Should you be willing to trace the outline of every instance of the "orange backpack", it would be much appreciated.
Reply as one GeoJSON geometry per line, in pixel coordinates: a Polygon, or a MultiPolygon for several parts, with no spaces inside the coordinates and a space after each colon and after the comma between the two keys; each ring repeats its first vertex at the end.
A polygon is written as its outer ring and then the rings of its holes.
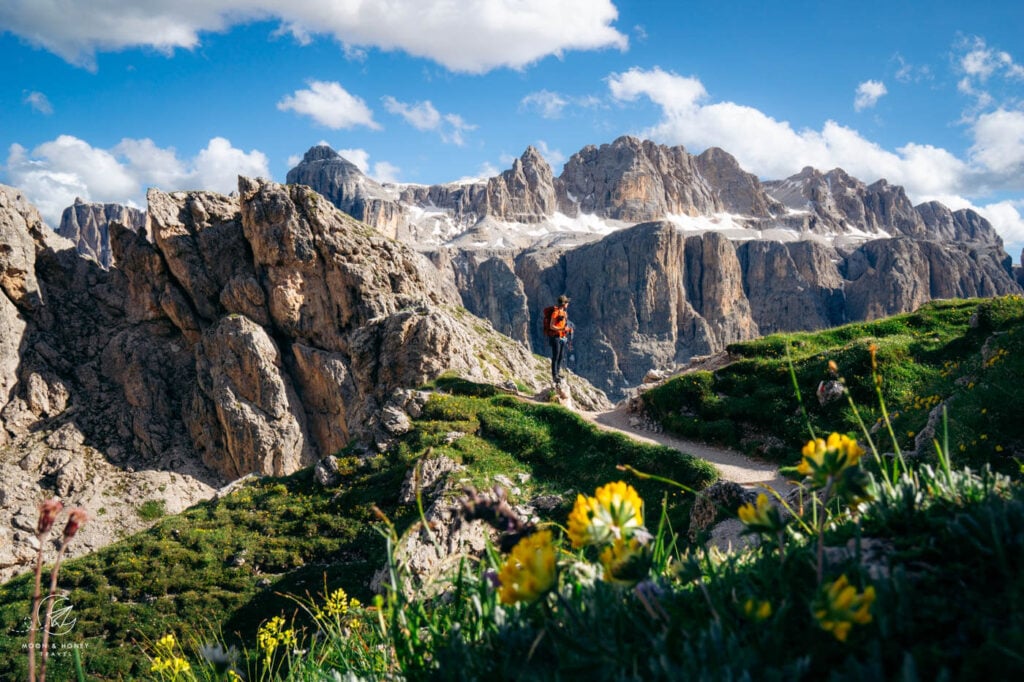
{"type": "Polygon", "coordinates": [[[557,308],[557,306],[549,306],[543,310],[543,328],[545,336],[550,337],[560,337],[565,336],[568,318],[567,314],[564,309],[557,308]]]}

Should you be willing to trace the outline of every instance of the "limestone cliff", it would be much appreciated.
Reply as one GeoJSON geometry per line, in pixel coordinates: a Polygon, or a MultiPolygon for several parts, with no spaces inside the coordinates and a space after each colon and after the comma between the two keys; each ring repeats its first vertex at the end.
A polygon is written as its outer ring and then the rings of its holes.
{"type": "Polygon", "coordinates": [[[320,144],[309,149],[300,164],[288,172],[285,180],[290,184],[303,184],[315,188],[337,207],[359,220],[373,225],[384,234],[394,238],[404,223],[404,209],[382,185],[364,175],[355,165],[341,156],[328,146],[320,144]]]}
{"type": "MultiPolygon", "coordinates": [[[[106,270],[49,230],[20,193],[0,187],[0,466],[6,485],[0,504],[26,525],[0,547],[0,578],[30,557],[31,520],[43,490],[56,490],[68,503],[108,509],[117,514],[91,523],[79,549],[93,548],[117,531],[143,526],[133,507],[156,495],[171,513],[212,494],[216,486],[249,473],[284,475],[339,450],[355,437],[379,449],[401,432],[402,395],[445,372],[540,393],[550,381],[546,362],[462,308],[454,282],[421,254],[352,219],[309,188],[240,178],[237,198],[206,192],[148,192],[147,224],[141,232],[113,223],[110,236],[114,267],[106,270]],[[105,501],[114,489],[127,493],[105,501]]],[[[601,392],[574,378],[573,397],[581,407],[593,409],[609,404],[601,392]]]]}
{"type": "MultiPolygon", "coordinates": [[[[511,280],[496,300],[517,311],[524,303],[530,314],[529,333],[534,349],[542,354],[548,346],[540,331],[540,312],[563,292],[571,296],[570,315],[576,326],[576,371],[617,399],[627,387],[639,384],[650,369],[665,370],[698,356],[720,351],[730,343],[768,333],[826,328],[854,320],[871,319],[912,310],[931,299],[1020,293],[1021,289],[995,249],[979,244],[952,244],[903,236],[870,241],[847,251],[812,240],[789,242],[761,241],[732,242],[715,232],[689,236],[664,220],[618,231],[599,241],[574,248],[530,249],[515,256],[515,273],[523,293],[511,280]]],[[[451,255],[438,264],[463,270],[457,282],[463,289],[476,273],[471,252],[451,255]]],[[[481,315],[494,314],[481,302],[476,302],[481,315]]],[[[463,291],[463,299],[480,294],[463,291]]]]}
{"type": "Polygon", "coordinates": [[[113,255],[110,248],[109,226],[115,222],[137,231],[142,228],[145,222],[145,212],[138,209],[118,204],[88,203],[77,197],[74,204],[64,210],[57,233],[74,242],[79,253],[92,257],[105,269],[113,265],[113,255]]]}

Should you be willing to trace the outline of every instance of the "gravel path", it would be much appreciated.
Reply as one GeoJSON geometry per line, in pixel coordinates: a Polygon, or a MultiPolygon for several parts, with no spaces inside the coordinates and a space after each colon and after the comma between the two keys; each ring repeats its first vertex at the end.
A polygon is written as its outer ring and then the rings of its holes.
{"type": "Polygon", "coordinates": [[[794,487],[787,480],[780,476],[776,465],[755,459],[733,450],[675,437],[666,434],[647,431],[631,424],[631,415],[628,411],[626,404],[622,403],[611,411],[594,413],[578,412],[581,416],[604,430],[620,432],[638,441],[664,445],[705,460],[715,465],[724,480],[732,481],[747,487],[758,487],[769,486],[784,494],[794,487]]]}

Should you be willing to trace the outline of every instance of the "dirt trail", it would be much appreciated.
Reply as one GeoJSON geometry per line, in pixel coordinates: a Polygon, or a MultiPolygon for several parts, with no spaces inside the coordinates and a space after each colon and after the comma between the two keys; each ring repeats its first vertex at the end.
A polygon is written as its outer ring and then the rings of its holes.
{"type": "Polygon", "coordinates": [[[777,465],[757,460],[735,451],[698,442],[679,438],[662,433],[651,432],[633,426],[630,422],[631,416],[625,403],[622,403],[609,412],[577,412],[581,416],[604,430],[620,432],[638,441],[664,445],[705,460],[715,465],[724,480],[733,481],[747,487],[769,486],[781,493],[789,491],[793,486],[779,474],[777,465]]]}

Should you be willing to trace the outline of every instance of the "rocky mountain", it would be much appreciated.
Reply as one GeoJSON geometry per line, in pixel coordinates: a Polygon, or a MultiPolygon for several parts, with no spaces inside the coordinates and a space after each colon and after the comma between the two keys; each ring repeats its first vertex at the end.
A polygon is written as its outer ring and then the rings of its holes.
{"type": "MultiPolygon", "coordinates": [[[[114,222],[109,228],[114,267],[106,270],[49,230],[18,191],[0,187],[0,471],[6,481],[0,507],[23,523],[0,547],[0,575],[19,568],[31,553],[32,522],[43,490],[55,490],[69,503],[106,511],[87,526],[93,535],[76,548],[84,551],[143,524],[136,507],[147,499],[159,500],[170,513],[213,494],[218,486],[250,473],[280,475],[308,466],[358,439],[374,452],[409,427],[409,414],[423,404],[415,389],[443,372],[538,393],[549,384],[547,363],[465,310],[453,279],[421,254],[352,219],[309,188],[240,178],[237,198],[206,192],[149,192],[146,226],[139,232],[114,222]]],[[[572,397],[583,407],[607,405],[604,395],[575,379],[572,397]]]]}
{"type": "MultiPolygon", "coordinates": [[[[907,311],[935,297],[987,295],[1020,291],[1021,285],[993,227],[973,210],[953,211],[935,201],[913,206],[902,188],[882,181],[867,185],[839,169],[823,172],[810,168],[782,181],[764,182],[744,171],[730,154],[714,147],[694,157],[682,147],[668,147],[624,136],[609,144],[585,147],[571,157],[558,177],[537,150],[529,147],[504,173],[486,180],[430,186],[402,186],[377,183],[324,144],[313,147],[288,175],[289,182],[309,185],[347,213],[428,256],[468,311],[490,321],[496,330],[545,354],[547,345],[539,330],[539,312],[562,292],[578,297],[572,312],[580,332],[576,370],[617,397],[653,368],[668,369],[694,356],[718,350],[730,342],[769,332],[817,328],[907,311]]],[[[198,309],[208,318],[225,295],[239,307],[256,290],[244,276],[196,292],[198,309]]],[[[188,308],[165,300],[171,313],[188,308]]],[[[251,306],[245,308],[250,319],[261,319],[251,306]]],[[[173,281],[190,276],[175,270],[173,281]]]]}
{"type": "MultiPolygon", "coordinates": [[[[466,309],[491,321],[495,328],[543,353],[547,347],[537,322],[541,310],[563,292],[576,298],[570,311],[577,328],[577,371],[616,398],[653,369],[669,369],[695,356],[722,350],[728,343],[775,331],[813,329],[908,311],[933,298],[997,295],[1021,290],[997,232],[978,214],[969,210],[953,211],[935,201],[913,206],[903,189],[881,180],[868,186],[839,169],[823,173],[809,167],[785,180],[764,183],[743,170],[730,154],[714,147],[695,157],[684,150],[624,136],[607,145],[585,147],[570,158],[557,178],[541,155],[531,147],[503,174],[477,183],[387,189],[406,223],[394,233],[428,254],[438,267],[452,275],[466,309]]],[[[310,152],[349,176],[358,170],[319,146],[310,152]]],[[[296,178],[307,163],[292,170],[296,178]]]]}
{"type": "Polygon", "coordinates": [[[74,242],[79,253],[92,257],[104,268],[109,268],[113,263],[113,255],[110,248],[109,225],[116,222],[138,231],[145,225],[145,211],[118,204],[87,203],[77,197],[74,204],[64,210],[57,233],[74,242]]]}

